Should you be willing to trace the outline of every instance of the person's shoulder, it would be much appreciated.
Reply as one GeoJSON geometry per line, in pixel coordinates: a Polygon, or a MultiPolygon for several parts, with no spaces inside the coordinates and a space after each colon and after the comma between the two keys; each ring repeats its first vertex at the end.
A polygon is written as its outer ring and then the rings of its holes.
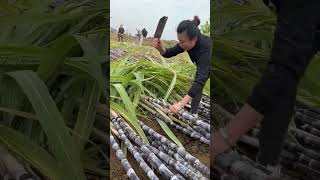
{"type": "Polygon", "coordinates": [[[208,48],[211,48],[212,44],[212,39],[209,37],[205,35],[201,34],[201,45],[208,48]]]}

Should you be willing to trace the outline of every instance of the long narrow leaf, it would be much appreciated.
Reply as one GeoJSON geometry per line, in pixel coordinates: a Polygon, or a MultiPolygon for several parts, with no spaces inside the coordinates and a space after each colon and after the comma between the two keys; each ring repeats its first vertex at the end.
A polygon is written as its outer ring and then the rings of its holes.
{"type": "Polygon", "coordinates": [[[78,136],[79,139],[78,142],[80,150],[82,150],[92,130],[93,124],[95,120],[96,112],[96,107],[99,101],[101,93],[100,87],[97,81],[92,81],[94,82],[89,82],[87,83],[84,95],[84,99],[82,101],[79,112],[77,120],[75,127],[75,132],[78,136]]]}
{"type": "Polygon", "coordinates": [[[65,167],[70,170],[70,179],[78,179],[80,180],[85,179],[81,165],[80,160],[80,154],[71,136],[68,132],[67,128],[57,107],[49,93],[47,88],[37,75],[32,71],[19,71],[15,72],[9,73],[10,76],[16,80],[18,84],[26,95],[33,107],[35,111],[40,123],[46,134],[48,138],[50,148],[59,162],[63,162],[65,167]]]}

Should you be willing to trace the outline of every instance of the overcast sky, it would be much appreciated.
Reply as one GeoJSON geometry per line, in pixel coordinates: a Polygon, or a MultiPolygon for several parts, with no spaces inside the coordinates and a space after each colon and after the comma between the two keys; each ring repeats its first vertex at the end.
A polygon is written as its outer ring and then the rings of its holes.
{"type": "Polygon", "coordinates": [[[133,34],[137,34],[136,28],[140,29],[145,28],[148,32],[148,36],[153,36],[159,20],[162,16],[168,16],[166,26],[162,35],[162,39],[171,40],[177,40],[176,33],[176,29],[179,23],[183,20],[189,19],[192,20],[194,15],[198,15],[201,21],[201,25],[205,24],[206,21],[209,21],[210,15],[210,0],[185,0],[181,1],[175,0],[111,0],[110,3],[110,14],[111,18],[110,23],[111,27],[118,29],[122,23],[126,32],[128,28],[129,33],[133,34]]]}

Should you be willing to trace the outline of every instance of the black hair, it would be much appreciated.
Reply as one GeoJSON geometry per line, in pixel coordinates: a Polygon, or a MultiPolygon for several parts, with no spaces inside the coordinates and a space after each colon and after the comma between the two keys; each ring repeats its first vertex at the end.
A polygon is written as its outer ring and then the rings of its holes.
{"type": "Polygon", "coordinates": [[[179,34],[184,32],[185,31],[190,40],[195,38],[196,37],[197,37],[201,34],[199,29],[198,27],[200,23],[200,20],[198,16],[194,16],[194,18],[191,22],[191,20],[185,20],[179,23],[181,24],[178,25],[177,32],[179,34]]]}

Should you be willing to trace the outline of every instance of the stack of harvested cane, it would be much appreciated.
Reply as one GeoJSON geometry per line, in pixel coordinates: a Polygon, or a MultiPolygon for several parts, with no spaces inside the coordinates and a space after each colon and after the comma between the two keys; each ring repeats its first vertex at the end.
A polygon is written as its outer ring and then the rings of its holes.
{"type": "MultiPolygon", "coordinates": [[[[296,127],[291,126],[288,131],[289,135],[286,139],[284,143],[283,149],[281,155],[281,164],[283,167],[283,173],[292,176],[296,176],[300,179],[316,180],[320,179],[320,132],[320,111],[315,109],[309,108],[298,108],[294,118],[296,127]]],[[[245,154],[247,149],[248,151],[248,146],[253,147],[257,150],[259,143],[258,138],[260,130],[258,129],[254,129],[240,139],[243,145],[241,149],[245,154]]],[[[252,150],[249,152],[252,153],[252,150]]]]}
{"type": "Polygon", "coordinates": [[[166,110],[169,106],[170,105],[161,100],[145,96],[142,96],[142,101],[139,106],[141,106],[159,118],[163,120],[171,126],[172,126],[179,130],[183,133],[206,144],[210,144],[210,124],[207,122],[202,119],[204,118],[199,117],[195,117],[190,113],[184,109],[181,110],[174,116],[167,112],[167,110],[166,110]]]}
{"type": "MultiPolygon", "coordinates": [[[[144,143],[143,141],[123,119],[114,112],[112,112],[111,128],[114,135],[115,135],[124,143],[139,165],[142,171],[146,174],[148,178],[153,180],[162,179],[182,180],[185,179],[199,179],[204,180],[209,179],[210,172],[209,168],[202,163],[183,148],[178,146],[140,121],[139,124],[145,133],[151,144],[144,143]]],[[[111,135],[111,146],[116,152],[117,156],[130,179],[140,179],[138,177],[123,154],[112,134],[111,135]]]]}
{"type": "Polygon", "coordinates": [[[0,179],[15,179],[32,180],[36,180],[40,179],[36,176],[28,165],[25,165],[20,162],[13,156],[10,153],[7,149],[1,146],[0,147],[0,179]]]}

